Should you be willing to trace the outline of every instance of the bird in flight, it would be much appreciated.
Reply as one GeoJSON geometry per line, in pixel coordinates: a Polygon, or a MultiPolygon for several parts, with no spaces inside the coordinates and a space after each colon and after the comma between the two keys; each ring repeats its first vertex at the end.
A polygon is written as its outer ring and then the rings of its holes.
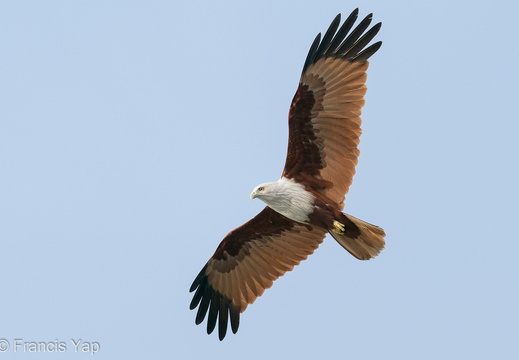
{"type": "Polygon", "coordinates": [[[196,277],[190,289],[194,294],[189,308],[197,309],[195,324],[201,324],[207,315],[207,334],[212,333],[218,323],[219,340],[225,337],[229,321],[232,332],[237,333],[241,313],[281,276],[312,254],[328,233],[355,258],[365,260],[375,257],[385,246],[383,229],[342,212],[345,196],[352,182],[359,154],[358,146],[361,132],[361,110],[365,102],[368,59],[382,46],[380,41],[367,46],[382,27],[380,22],[367,30],[372,20],[372,14],[368,15],[352,30],[358,16],[356,8],[339,28],[341,16],[337,15],[322,38],[319,33],[311,46],[305,62],[297,90],[290,106],[288,150],[284,169],[279,180],[258,185],[249,196],[264,201],[267,206],[255,217],[243,225],[231,231],[221,242],[212,256],[196,277]]]}

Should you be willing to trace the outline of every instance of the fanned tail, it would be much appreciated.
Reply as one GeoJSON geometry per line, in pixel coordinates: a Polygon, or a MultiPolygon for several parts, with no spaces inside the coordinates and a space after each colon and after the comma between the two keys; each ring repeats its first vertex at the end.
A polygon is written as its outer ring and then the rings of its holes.
{"type": "Polygon", "coordinates": [[[366,222],[347,214],[342,214],[360,230],[360,235],[354,237],[350,235],[345,234],[332,230],[329,231],[333,238],[351,254],[358,259],[363,260],[368,260],[376,256],[381,252],[385,245],[385,241],[384,239],[385,233],[383,229],[379,227],[366,222]]]}

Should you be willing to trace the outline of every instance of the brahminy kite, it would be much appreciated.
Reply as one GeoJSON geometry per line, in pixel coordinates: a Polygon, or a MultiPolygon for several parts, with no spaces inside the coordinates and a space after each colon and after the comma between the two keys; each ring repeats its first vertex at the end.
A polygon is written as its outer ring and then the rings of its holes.
{"type": "Polygon", "coordinates": [[[375,257],[385,246],[383,229],[342,212],[345,196],[352,182],[359,153],[358,146],[361,133],[361,110],[365,102],[368,59],[382,46],[380,41],[366,47],[379,31],[381,22],[367,30],[372,20],[372,14],[368,15],[350,32],[359,15],[356,8],[339,28],[341,17],[337,14],[321,41],[321,34],[317,35],[311,46],[304,64],[299,84],[289,110],[289,135],[286,162],[281,178],[277,181],[258,185],[249,196],[264,201],[267,206],[254,218],[229,233],[221,242],[212,256],[195,279],[190,289],[194,294],[190,308],[198,308],[195,323],[200,324],[208,314],[207,333],[212,333],[217,323],[220,341],[225,337],[229,320],[233,334],[238,331],[240,314],[281,276],[312,254],[328,233],[357,259],[366,260],[375,257]]]}

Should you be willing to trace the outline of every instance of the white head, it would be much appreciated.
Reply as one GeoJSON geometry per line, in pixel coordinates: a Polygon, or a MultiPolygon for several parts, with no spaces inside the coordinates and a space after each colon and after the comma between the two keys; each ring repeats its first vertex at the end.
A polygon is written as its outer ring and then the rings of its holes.
{"type": "Polygon", "coordinates": [[[312,194],[305,190],[304,186],[291,180],[282,177],[281,179],[275,182],[264,183],[256,186],[250,195],[251,199],[258,198],[267,204],[270,208],[295,221],[302,222],[307,222],[309,214],[313,211],[314,202],[314,198],[312,194]]]}
{"type": "Polygon", "coordinates": [[[261,200],[265,201],[265,198],[268,202],[268,199],[275,195],[275,190],[277,183],[278,182],[270,182],[268,183],[264,183],[257,186],[254,189],[250,195],[251,200],[252,199],[258,198],[261,200]]]}

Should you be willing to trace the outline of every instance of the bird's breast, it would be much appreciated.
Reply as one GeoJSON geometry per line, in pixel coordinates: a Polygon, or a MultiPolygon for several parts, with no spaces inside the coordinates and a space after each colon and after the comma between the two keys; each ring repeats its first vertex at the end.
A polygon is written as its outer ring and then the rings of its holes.
{"type": "Polygon", "coordinates": [[[308,192],[301,184],[294,183],[288,188],[286,188],[279,192],[274,196],[267,199],[262,199],[272,209],[290,219],[302,223],[308,223],[310,219],[309,216],[314,210],[315,199],[312,193],[308,192]]]}

